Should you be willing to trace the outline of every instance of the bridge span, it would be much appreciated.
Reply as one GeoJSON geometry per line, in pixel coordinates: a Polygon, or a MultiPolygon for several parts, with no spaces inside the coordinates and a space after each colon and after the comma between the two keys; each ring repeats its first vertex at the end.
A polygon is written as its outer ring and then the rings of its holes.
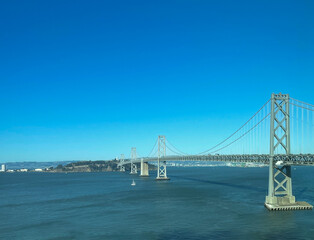
{"type": "Polygon", "coordinates": [[[292,181],[291,166],[314,166],[314,105],[303,102],[292,98],[287,94],[272,94],[270,99],[244,124],[232,134],[211,148],[198,154],[187,154],[179,150],[167,141],[164,135],[159,136],[150,154],[146,157],[137,157],[136,148],[131,148],[131,157],[126,160],[122,154],[118,164],[121,171],[125,171],[125,165],[130,164],[130,174],[137,174],[137,163],[140,163],[141,172],[140,176],[149,176],[148,162],[157,162],[157,175],[156,180],[169,180],[167,173],[167,161],[186,161],[245,162],[265,164],[269,166],[268,183],[268,193],[265,200],[265,207],[270,210],[284,210],[313,209],[312,205],[306,202],[297,202],[292,192],[292,181]],[[166,154],[166,150],[175,154],[166,154]],[[155,154],[151,155],[157,147],[155,154]]]}
{"type": "MultiPolygon", "coordinates": [[[[158,159],[158,157],[146,157],[134,159],[134,160],[130,159],[126,159],[122,162],[118,164],[120,166],[133,163],[139,163],[143,161],[146,162],[157,162],[158,160],[163,161],[202,161],[225,162],[231,162],[248,163],[246,162],[254,163],[269,164],[270,154],[248,154],[244,155],[240,154],[233,154],[231,155],[190,155],[182,156],[172,155],[168,155],[162,158],[158,159]]],[[[314,154],[291,154],[289,155],[279,154],[274,156],[274,162],[276,166],[283,165],[294,165],[298,166],[309,165],[314,165],[314,154]]]]}

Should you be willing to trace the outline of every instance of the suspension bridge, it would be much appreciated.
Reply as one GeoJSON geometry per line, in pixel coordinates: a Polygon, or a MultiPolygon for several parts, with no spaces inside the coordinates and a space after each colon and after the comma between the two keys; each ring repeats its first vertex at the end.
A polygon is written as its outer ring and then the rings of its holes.
{"type": "Polygon", "coordinates": [[[308,166],[314,166],[313,142],[314,134],[314,105],[292,98],[287,94],[272,94],[270,99],[246,122],[239,128],[230,135],[212,147],[198,154],[188,154],[180,150],[168,141],[165,136],[159,136],[151,152],[145,157],[137,157],[136,147],[131,149],[131,157],[126,159],[121,155],[118,165],[121,171],[125,171],[125,165],[130,164],[130,174],[138,174],[137,164],[140,163],[140,176],[149,176],[149,162],[157,162],[157,180],[169,180],[167,173],[167,161],[204,161],[243,162],[260,163],[269,165],[268,188],[268,193],[265,200],[265,207],[270,210],[288,210],[311,209],[314,207],[306,202],[296,201],[292,191],[292,181],[291,166],[297,165],[308,166]]]}

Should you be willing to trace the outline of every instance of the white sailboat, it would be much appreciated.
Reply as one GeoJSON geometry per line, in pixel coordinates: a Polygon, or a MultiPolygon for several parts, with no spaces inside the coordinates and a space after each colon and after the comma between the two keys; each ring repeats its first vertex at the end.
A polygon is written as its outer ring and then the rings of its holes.
{"type": "Polygon", "coordinates": [[[134,182],[134,178],[133,181],[131,185],[134,186],[136,185],[135,180],[134,182]]]}

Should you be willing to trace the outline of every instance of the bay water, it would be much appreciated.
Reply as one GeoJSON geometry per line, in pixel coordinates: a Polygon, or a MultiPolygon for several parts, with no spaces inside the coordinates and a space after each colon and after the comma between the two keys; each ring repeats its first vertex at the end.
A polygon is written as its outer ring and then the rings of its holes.
{"type": "MultiPolygon", "coordinates": [[[[119,172],[83,173],[0,173],[0,239],[18,240],[23,239],[59,239],[134,239],[138,240],[145,239],[159,240],[170,239],[195,239],[199,240],[212,239],[314,239],[314,212],[310,210],[296,211],[270,212],[263,205],[267,193],[268,177],[268,168],[205,167],[167,167],[170,181],[155,181],[156,172],[150,172],[150,177],[141,177],[119,172]],[[134,178],[137,186],[130,186],[134,178]]],[[[294,167],[293,172],[293,191],[297,201],[305,201],[314,205],[314,167],[294,167]]]]}

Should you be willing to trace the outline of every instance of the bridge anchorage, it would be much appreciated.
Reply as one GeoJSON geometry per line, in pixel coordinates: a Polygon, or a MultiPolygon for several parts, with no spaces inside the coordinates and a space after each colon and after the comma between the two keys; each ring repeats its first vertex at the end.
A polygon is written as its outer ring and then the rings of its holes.
{"type": "Polygon", "coordinates": [[[266,196],[265,207],[270,210],[288,210],[311,209],[314,207],[306,202],[296,202],[292,192],[292,186],[291,165],[277,166],[274,162],[275,150],[279,151],[283,151],[286,155],[290,155],[290,129],[289,94],[272,94],[271,99],[271,111],[270,134],[270,145],[269,168],[269,178],[268,195],[266,196]]]}
{"type": "Polygon", "coordinates": [[[135,163],[137,159],[136,149],[137,148],[133,147],[131,149],[131,163],[130,170],[131,168],[130,174],[137,174],[137,165],[135,163]]]}

